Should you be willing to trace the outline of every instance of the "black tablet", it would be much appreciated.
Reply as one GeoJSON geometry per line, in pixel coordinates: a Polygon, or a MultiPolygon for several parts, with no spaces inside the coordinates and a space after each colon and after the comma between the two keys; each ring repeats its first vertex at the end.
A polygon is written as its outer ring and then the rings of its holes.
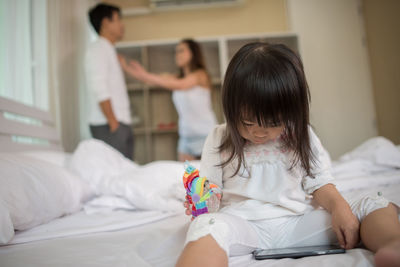
{"type": "Polygon", "coordinates": [[[255,250],[253,253],[256,260],[272,259],[291,258],[299,258],[309,256],[311,256],[345,253],[345,249],[338,246],[332,245],[325,245],[323,246],[318,246],[300,247],[290,248],[268,249],[263,249],[255,250]]]}

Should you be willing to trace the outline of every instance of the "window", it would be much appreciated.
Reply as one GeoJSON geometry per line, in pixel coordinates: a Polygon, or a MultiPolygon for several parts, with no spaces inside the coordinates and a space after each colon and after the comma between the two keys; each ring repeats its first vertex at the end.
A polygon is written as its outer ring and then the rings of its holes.
{"type": "Polygon", "coordinates": [[[0,35],[2,39],[0,43],[0,96],[6,97],[45,110],[49,110],[48,83],[47,29],[47,0],[2,0],[0,3],[0,35]]]}

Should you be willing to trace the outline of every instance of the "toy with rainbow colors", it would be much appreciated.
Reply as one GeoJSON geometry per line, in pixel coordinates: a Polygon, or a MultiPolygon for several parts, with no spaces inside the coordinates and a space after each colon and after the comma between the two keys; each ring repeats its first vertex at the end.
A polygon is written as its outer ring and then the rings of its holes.
{"type": "Polygon", "coordinates": [[[209,183],[206,177],[199,177],[199,172],[196,168],[191,165],[186,161],[184,165],[185,171],[183,178],[183,183],[186,190],[186,198],[188,201],[192,211],[192,216],[195,217],[204,213],[212,212],[216,212],[219,208],[220,201],[221,197],[221,190],[217,185],[209,183]]]}

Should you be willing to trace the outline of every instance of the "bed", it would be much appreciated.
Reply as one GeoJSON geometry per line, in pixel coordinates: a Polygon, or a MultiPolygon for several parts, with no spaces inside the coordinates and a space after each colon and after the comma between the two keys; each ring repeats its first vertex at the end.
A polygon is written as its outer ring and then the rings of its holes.
{"type": "MultiPolygon", "coordinates": [[[[183,246],[185,235],[191,220],[184,213],[182,203],[185,192],[181,183],[183,164],[172,161],[159,161],[140,166],[126,159],[112,148],[98,140],[86,140],[81,142],[74,153],[63,152],[57,132],[48,113],[0,97],[0,266],[174,266],[183,246]]],[[[379,192],[400,205],[400,148],[382,137],[375,137],[349,152],[333,163],[333,172],[337,178],[337,188],[344,194],[360,194],[370,191],[379,192]]],[[[343,254],[291,259],[257,261],[250,255],[229,258],[229,266],[374,266],[372,253],[362,248],[355,248],[343,254]]],[[[194,165],[198,167],[200,162],[194,161],[194,165]]]]}

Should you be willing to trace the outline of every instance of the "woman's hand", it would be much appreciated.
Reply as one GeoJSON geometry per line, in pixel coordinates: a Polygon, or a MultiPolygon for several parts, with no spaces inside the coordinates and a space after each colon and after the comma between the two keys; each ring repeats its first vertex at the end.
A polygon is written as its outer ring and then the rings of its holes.
{"type": "Polygon", "coordinates": [[[118,54],[118,58],[121,66],[123,70],[135,78],[142,81],[145,79],[145,76],[147,72],[140,63],[134,60],[129,61],[129,64],[123,56],[119,55],[118,54]]]}
{"type": "Polygon", "coordinates": [[[134,60],[131,60],[129,63],[128,67],[129,73],[130,74],[137,79],[143,81],[145,80],[145,76],[147,73],[147,72],[142,65],[138,62],[134,60]]]}
{"type": "Polygon", "coordinates": [[[359,233],[360,223],[356,217],[352,212],[348,204],[344,202],[344,204],[337,206],[333,209],[331,213],[332,221],[332,228],[336,235],[338,240],[341,247],[345,249],[352,249],[358,244],[359,240],[359,233]]]}

